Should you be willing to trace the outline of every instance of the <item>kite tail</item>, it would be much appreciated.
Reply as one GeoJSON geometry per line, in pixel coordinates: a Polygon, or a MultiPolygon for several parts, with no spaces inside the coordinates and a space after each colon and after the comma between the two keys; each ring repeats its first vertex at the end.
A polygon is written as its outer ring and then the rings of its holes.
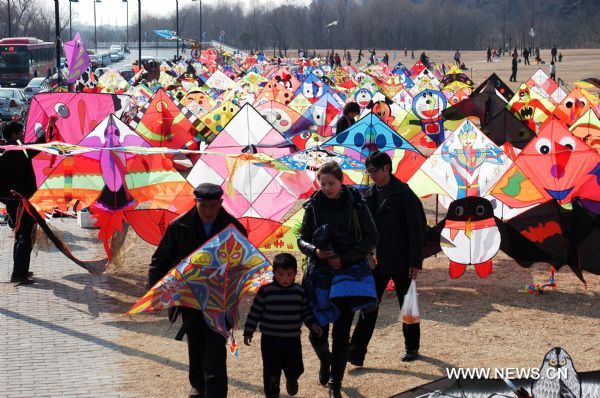
{"type": "Polygon", "coordinates": [[[27,198],[14,191],[11,191],[21,200],[21,206],[35,221],[46,235],[61,252],[75,263],[90,272],[91,274],[98,275],[104,272],[108,265],[108,259],[90,260],[81,260],[74,256],[70,248],[64,241],[57,237],[47,224],[45,220],[37,211],[27,198]]]}
{"type": "Polygon", "coordinates": [[[550,276],[547,284],[542,284],[538,283],[534,284],[529,284],[521,291],[527,293],[539,295],[544,293],[544,288],[548,288],[557,289],[557,284],[555,281],[555,269],[552,265],[550,276]]]}
{"type": "Polygon", "coordinates": [[[106,210],[98,206],[93,205],[90,209],[97,222],[93,225],[100,228],[98,235],[98,239],[102,242],[109,261],[113,261],[113,253],[111,241],[116,232],[122,232],[125,219],[124,211],[128,210],[132,210],[133,206],[131,205],[123,209],[114,211],[106,210]]]}

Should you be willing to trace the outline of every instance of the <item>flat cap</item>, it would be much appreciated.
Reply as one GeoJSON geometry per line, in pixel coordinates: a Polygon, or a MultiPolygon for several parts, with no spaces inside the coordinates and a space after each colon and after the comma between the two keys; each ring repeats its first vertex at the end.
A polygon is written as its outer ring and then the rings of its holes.
{"type": "Polygon", "coordinates": [[[222,197],[223,193],[221,186],[215,184],[209,183],[202,183],[194,190],[194,194],[197,199],[219,199],[222,197]]]}

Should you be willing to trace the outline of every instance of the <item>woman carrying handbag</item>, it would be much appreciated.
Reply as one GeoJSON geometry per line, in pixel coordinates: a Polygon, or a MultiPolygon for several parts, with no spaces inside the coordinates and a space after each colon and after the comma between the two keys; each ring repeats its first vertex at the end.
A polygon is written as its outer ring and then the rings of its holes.
{"type": "Polygon", "coordinates": [[[324,331],[320,338],[311,332],[309,339],[320,361],[319,381],[322,385],[329,384],[329,397],[341,397],[341,385],[347,361],[350,331],[355,311],[374,307],[376,303],[375,286],[367,258],[376,246],[378,237],[374,222],[369,210],[357,189],[344,185],[342,171],[336,162],[329,162],[322,165],[317,173],[320,189],[311,196],[304,205],[305,213],[298,241],[299,248],[309,259],[303,282],[314,314],[324,331]],[[333,323],[332,334],[332,349],[330,353],[328,340],[329,332],[329,323],[333,323]]]}

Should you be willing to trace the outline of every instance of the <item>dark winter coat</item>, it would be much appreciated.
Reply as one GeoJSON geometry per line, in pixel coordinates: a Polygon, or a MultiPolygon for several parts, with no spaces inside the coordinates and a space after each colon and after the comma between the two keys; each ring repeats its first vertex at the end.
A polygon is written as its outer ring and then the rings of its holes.
{"type": "MultiPolygon", "coordinates": [[[[40,152],[33,150],[10,150],[0,154],[0,193],[4,196],[9,196],[12,189],[27,198],[29,198],[37,191],[36,179],[32,164],[32,158],[40,152]]],[[[8,141],[6,145],[19,145],[18,141],[8,141]]]]}
{"type": "Polygon", "coordinates": [[[379,240],[376,251],[378,272],[387,275],[407,275],[410,267],[421,269],[423,257],[422,253],[424,242],[424,215],[420,200],[412,191],[409,186],[392,176],[389,188],[385,191],[386,197],[378,206],[377,189],[373,184],[365,194],[365,199],[374,219],[379,235],[379,240]]]}
{"type": "Polygon", "coordinates": [[[320,191],[313,194],[304,204],[305,212],[298,242],[298,246],[302,253],[308,256],[311,262],[316,263],[326,264],[326,260],[319,260],[316,254],[316,247],[313,241],[313,234],[318,227],[325,224],[329,224],[331,229],[333,250],[340,256],[342,267],[349,266],[363,261],[376,246],[378,238],[378,234],[369,209],[357,189],[343,185],[340,202],[331,201],[320,191]],[[337,205],[332,208],[332,204],[337,205]]]}
{"type": "Polygon", "coordinates": [[[156,283],[175,266],[195,250],[230,224],[232,224],[240,230],[243,234],[247,235],[246,230],[239,221],[222,208],[214,222],[208,235],[205,233],[202,221],[195,206],[186,213],[180,216],[171,222],[168,227],[152,258],[148,274],[148,287],[152,287],[156,283]]]}

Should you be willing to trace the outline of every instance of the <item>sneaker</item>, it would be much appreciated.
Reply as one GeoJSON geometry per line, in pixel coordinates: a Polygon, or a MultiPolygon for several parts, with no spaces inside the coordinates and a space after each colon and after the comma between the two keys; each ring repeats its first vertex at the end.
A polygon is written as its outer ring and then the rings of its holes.
{"type": "Polygon", "coordinates": [[[192,387],[189,393],[189,398],[199,398],[203,397],[203,394],[197,389],[193,387],[192,387]]]}
{"type": "Polygon", "coordinates": [[[419,355],[418,351],[407,351],[403,357],[400,359],[404,362],[410,362],[419,359],[419,355]]]}
{"type": "Polygon", "coordinates": [[[286,390],[289,396],[295,396],[298,392],[299,387],[298,384],[298,380],[296,379],[288,380],[290,379],[286,380],[286,390]]]}
{"type": "Polygon", "coordinates": [[[27,277],[12,277],[10,281],[11,283],[15,283],[17,286],[22,285],[29,285],[34,283],[36,282],[32,279],[26,276],[27,277]]]}

